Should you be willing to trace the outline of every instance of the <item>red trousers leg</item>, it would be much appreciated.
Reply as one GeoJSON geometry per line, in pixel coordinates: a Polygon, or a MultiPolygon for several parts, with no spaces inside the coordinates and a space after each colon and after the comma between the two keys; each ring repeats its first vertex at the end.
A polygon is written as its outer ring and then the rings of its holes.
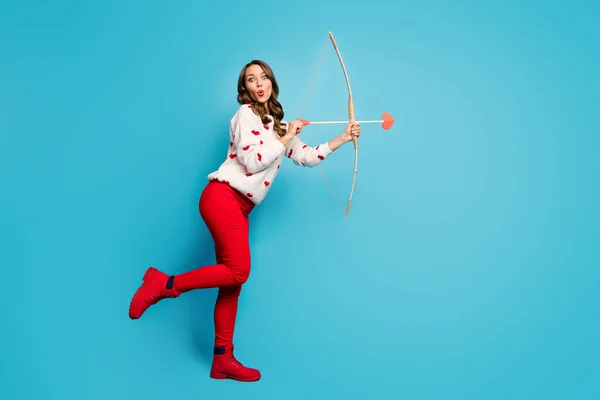
{"type": "Polygon", "coordinates": [[[231,345],[233,342],[234,331],[238,306],[238,299],[242,288],[241,284],[240,286],[224,287],[219,288],[219,290],[214,310],[215,342],[215,347],[223,347],[231,345]]]}

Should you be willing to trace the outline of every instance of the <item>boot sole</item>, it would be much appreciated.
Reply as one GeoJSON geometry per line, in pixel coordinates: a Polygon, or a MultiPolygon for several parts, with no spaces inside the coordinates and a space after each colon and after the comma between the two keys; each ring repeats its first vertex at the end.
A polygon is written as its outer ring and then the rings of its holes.
{"type": "Polygon", "coordinates": [[[236,378],[222,373],[214,372],[211,371],[210,376],[213,379],[229,379],[244,382],[254,382],[260,380],[261,378],[260,376],[256,378],[245,379],[241,378],[236,378]]]}

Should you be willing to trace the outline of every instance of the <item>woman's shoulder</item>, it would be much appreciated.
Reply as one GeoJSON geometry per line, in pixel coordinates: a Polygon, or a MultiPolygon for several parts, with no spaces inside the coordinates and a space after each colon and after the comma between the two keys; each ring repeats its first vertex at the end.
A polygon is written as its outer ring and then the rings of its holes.
{"type": "Polygon", "coordinates": [[[241,104],[236,111],[231,120],[231,122],[242,121],[242,120],[247,122],[256,123],[260,123],[260,117],[253,112],[251,104],[241,104]]]}
{"type": "Polygon", "coordinates": [[[237,129],[242,126],[243,127],[250,127],[255,130],[259,130],[263,125],[261,119],[258,115],[253,112],[251,104],[242,104],[237,110],[233,116],[230,121],[230,127],[233,129],[237,129]]]}
{"type": "Polygon", "coordinates": [[[236,111],[235,115],[238,116],[253,116],[258,117],[254,112],[252,109],[252,105],[250,104],[243,104],[239,106],[239,107],[236,111]]]}

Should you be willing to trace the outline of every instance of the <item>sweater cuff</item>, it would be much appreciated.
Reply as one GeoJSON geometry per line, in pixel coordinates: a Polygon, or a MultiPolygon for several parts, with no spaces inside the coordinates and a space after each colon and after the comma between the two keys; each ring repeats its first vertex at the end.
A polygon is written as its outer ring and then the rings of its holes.
{"type": "Polygon", "coordinates": [[[274,151],[275,149],[279,154],[280,155],[284,154],[286,150],[286,148],[277,138],[275,141],[276,143],[274,147],[274,151]]]}

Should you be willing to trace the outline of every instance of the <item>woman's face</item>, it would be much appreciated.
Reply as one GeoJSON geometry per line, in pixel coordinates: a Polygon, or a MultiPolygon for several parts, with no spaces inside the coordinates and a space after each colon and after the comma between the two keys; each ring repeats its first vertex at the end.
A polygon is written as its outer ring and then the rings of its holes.
{"type": "Polygon", "coordinates": [[[268,101],[272,93],[272,86],[271,82],[265,73],[261,66],[253,64],[246,69],[245,76],[245,87],[250,94],[254,101],[264,103],[268,101]]]}

